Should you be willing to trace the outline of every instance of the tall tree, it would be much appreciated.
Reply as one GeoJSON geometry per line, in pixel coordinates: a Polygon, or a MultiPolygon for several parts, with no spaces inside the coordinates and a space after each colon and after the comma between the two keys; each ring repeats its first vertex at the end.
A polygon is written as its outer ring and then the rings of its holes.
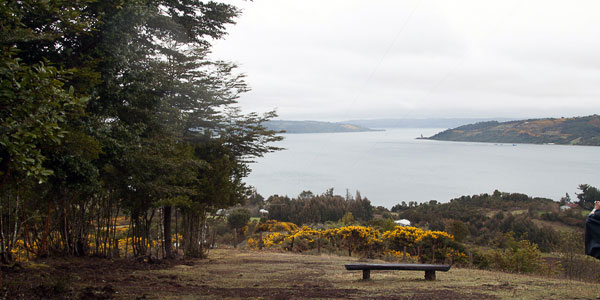
{"type": "Polygon", "coordinates": [[[600,201],[600,190],[594,187],[587,184],[581,184],[578,188],[582,192],[577,194],[576,195],[579,200],[579,204],[582,208],[591,209],[595,206],[594,205],[595,201],[600,201]]]}
{"type": "MultiPolygon", "coordinates": [[[[242,115],[235,107],[240,94],[248,90],[242,74],[238,74],[233,64],[208,59],[211,42],[224,36],[227,23],[232,25],[240,10],[228,4],[187,0],[34,1],[36,0],[0,2],[0,74],[2,81],[0,100],[0,224],[2,233],[26,231],[22,238],[42,245],[40,253],[60,252],[83,255],[89,251],[110,256],[117,246],[116,233],[117,217],[124,212],[130,219],[130,231],[136,256],[147,254],[147,241],[157,232],[150,227],[158,209],[162,212],[164,229],[162,235],[167,256],[171,255],[170,209],[174,205],[195,218],[193,228],[202,229],[202,219],[215,209],[238,203],[248,191],[242,179],[247,176],[252,158],[277,149],[266,144],[281,139],[261,125],[275,113],[242,115]],[[34,217],[18,217],[25,211],[34,217]]],[[[8,253],[3,243],[1,253],[8,253]]]]}

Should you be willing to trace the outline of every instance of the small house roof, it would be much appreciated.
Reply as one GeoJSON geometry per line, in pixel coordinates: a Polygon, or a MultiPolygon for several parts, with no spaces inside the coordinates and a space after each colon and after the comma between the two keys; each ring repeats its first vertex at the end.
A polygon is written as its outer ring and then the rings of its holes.
{"type": "Polygon", "coordinates": [[[411,223],[409,220],[405,219],[400,219],[402,220],[398,220],[394,221],[396,224],[404,226],[408,226],[412,224],[411,223]]]}

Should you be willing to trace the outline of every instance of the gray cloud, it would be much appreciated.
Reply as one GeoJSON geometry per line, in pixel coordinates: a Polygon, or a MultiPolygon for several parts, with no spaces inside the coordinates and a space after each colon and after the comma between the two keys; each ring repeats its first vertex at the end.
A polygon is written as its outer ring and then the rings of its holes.
{"type": "Polygon", "coordinates": [[[258,0],[253,2],[231,1],[245,10],[226,39],[215,43],[213,56],[240,64],[240,70],[248,75],[248,81],[253,90],[241,98],[241,106],[248,111],[265,111],[276,107],[282,119],[311,119],[334,120],[387,117],[490,117],[495,116],[530,117],[586,115],[600,112],[600,38],[600,19],[595,15],[600,9],[600,1],[384,1],[293,1],[289,0],[265,1],[258,0]]]}

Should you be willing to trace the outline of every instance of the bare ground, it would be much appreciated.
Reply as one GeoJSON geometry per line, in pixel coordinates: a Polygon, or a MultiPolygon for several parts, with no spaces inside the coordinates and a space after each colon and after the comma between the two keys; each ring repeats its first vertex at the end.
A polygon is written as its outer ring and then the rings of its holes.
{"type": "Polygon", "coordinates": [[[595,299],[600,293],[600,287],[596,284],[468,269],[453,268],[448,272],[437,272],[437,281],[424,281],[424,271],[372,271],[370,280],[361,280],[361,272],[344,270],[344,263],[357,261],[357,258],[323,255],[305,255],[284,253],[229,250],[214,250],[207,260],[176,260],[154,263],[132,260],[112,260],[97,258],[54,259],[42,260],[3,270],[3,286],[0,299],[321,299],[375,299],[379,300],[396,299],[412,300],[439,299],[595,299]]]}

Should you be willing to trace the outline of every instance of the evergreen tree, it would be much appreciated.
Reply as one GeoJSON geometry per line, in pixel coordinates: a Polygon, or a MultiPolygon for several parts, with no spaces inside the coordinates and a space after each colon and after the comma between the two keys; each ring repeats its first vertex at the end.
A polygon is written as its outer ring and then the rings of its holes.
{"type": "Polygon", "coordinates": [[[166,255],[170,257],[170,217],[173,206],[192,214],[187,217],[191,240],[199,241],[196,228],[202,230],[206,214],[241,201],[248,191],[242,179],[250,172],[249,164],[253,158],[278,149],[267,144],[281,139],[261,124],[274,116],[274,112],[243,115],[234,107],[240,94],[249,89],[231,63],[209,60],[210,42],[226,35],[225,26],[234,22],[239,10],[231,5],[212,2],[156,0],[108,1],[4,1],[0,7],[0,73],[3,93],[0,97],[0,217],[14,220],[21,216],[36,215],[3,228],[1,254],[10,253],[10,243],[4,238],[10,232],[41,244],[38,255],[46,255],[52,251],[83,255],[90,252],[110,256],[116,247],[116,219],[122,213],[129,215],[135,255],[146,255],[148,242],[157,232],[150,228],[159,207],[164,229],[158,233],[164,241],[166,255]],[[53,230],[60,239],[50,239],[53,230]],[[92,232],[94,241],[87,240],[92,232]]]}
{"type": "Polygon", "coordinates": [[[595,201],[600,201],[600,190],[594,187],[587,184],[582,184],[577,188],[582,191],[580,192],[582,193],[576,194],[578,199],[579,199],[579,205],[583,208],[588,209],[592,209],[594,206],[595,201]]]}

